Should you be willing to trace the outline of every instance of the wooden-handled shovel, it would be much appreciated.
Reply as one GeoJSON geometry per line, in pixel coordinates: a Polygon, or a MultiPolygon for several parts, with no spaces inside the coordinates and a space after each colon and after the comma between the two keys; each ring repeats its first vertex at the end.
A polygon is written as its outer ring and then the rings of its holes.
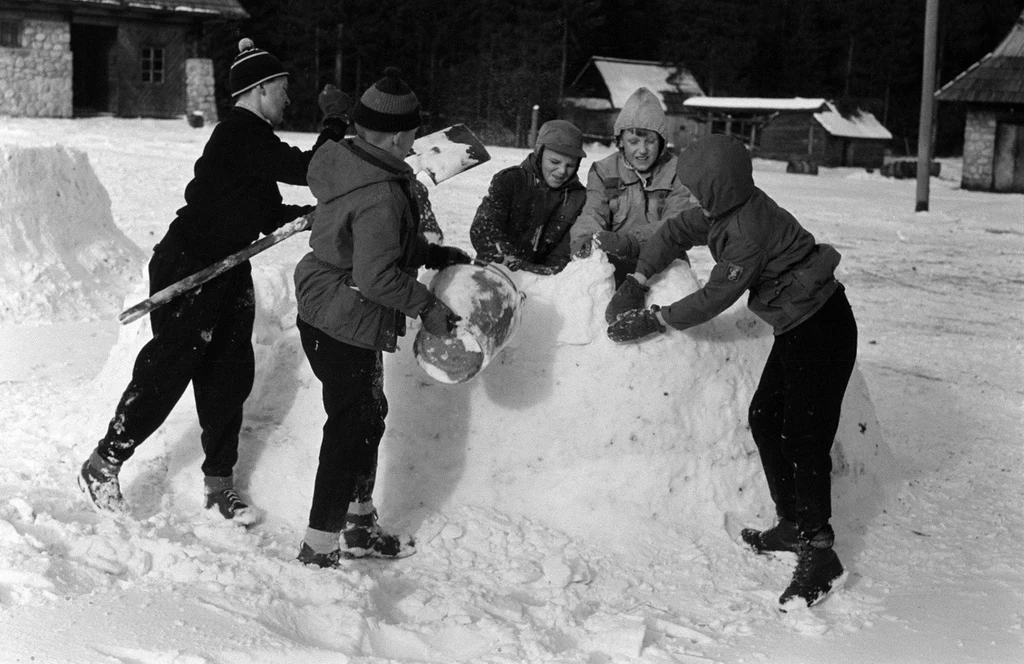
{"type": "MultiPolygon", "coordinates": [[[[406,160],[416,173],[425,172],[435,185],[489,160],[491,156],[476,136],[463,124],[458,124],[419,138],[413,144],[412,153],[406,160]]],[[[314,215],[310,214],[287,223],[273,233],[257,240],[245,248],[192,275],[170,285],[120,313],[118,319],[121,324],[133,322],[178,296],[210,280],[293,235],[309,228],[313,222],[314,215]]]]}

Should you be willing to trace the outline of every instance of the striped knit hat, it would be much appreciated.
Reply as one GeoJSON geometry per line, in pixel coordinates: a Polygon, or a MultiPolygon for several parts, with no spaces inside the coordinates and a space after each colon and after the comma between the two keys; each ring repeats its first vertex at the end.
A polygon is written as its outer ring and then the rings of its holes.
{"type": "Polygon", "coordinates": [[[395,133],[418,128],[421,123],[419,102],[416,96],[400,77],[400,71],[396,68],[390,67],[385,70],[385,76],[365,91],[353,109],[351,120],[356,124],[370,130],[391,133],[395,133]]]}
{"type": "Polygon", "coordinates": [[[231,65],[229,76],[229,86],[233,98],[241,94],[273,78],[288,74],[280,60],[267,52],[255,47],[254,42],[248,38],[244,38],[239,41],[238,47],[240,52],[231,65]]]}

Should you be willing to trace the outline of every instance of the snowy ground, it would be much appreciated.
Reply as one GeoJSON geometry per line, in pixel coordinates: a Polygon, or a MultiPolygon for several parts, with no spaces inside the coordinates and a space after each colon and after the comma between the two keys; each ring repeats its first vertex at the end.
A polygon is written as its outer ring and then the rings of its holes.
{"type": "MultiPolygon", "coordinates": [[[[433,383],[410,358],[411,337],[386,364],[391,406],[377,501],[388,524],[416,533],[421,552],[399,563],[353,563],[338,571],[309,570],[292,561],[305,524],[322,416],[316,384],[296,342],[289,270],[306,249],[304,236],[290,240],[254,260],[260,309],[255,340],[260,375],[249,404],[237,481],[268,518],[248,531],[208,519],[200,508],[199,445],[189,397],[126,467],[122,479],[134,518],[113,523],[89,511],[73,482],[81,461],[101,434],[147,329],[145,322],[119,327],[116,312],[144,295],[143,262],[170,221],[210,129],[190,129],[183,120],[0,120],[0,140],[9,173],[28,148],[61,144],[85,153],[109,199],[109,219],[73,151],[66,167],[85,202],[65,207],[42,198],[15,209],[4,191],[0,355],[0,661],[173,663],[298,662],[1016,662],[1024,660],[1024,478],[1024,207],[1020,196],[961,192],[954,162],[931,186],[931,213],[913,214],[915,184],[850,169],[824,169],[818,177],[786,174],[778,163],[755,163],[757,183],[845,256],[839,270],[860,323],[860,359],[841,428],[835,494],[837,549],[851,573],[845,588],[816,609],[780,615],[774,605],[791,572],[792,559],[757,557],[735,543],[738,526],[767,522],[768,501],[743,417],[770,340],[764,328],[738,305],[706,328],[623,349],[603,339],[599,313],[611,291],[601,257],[577,263],[557,278],[517,277],[530,299],[517,340],[474,383],[453,387],[433,383]],[[115,256],[137,269],[128,287],[114,271],[89,280],[79,270],[115,256]],[[85,234],[59,225],[77,209],[86,209],[85,234]],[[75,288],[55,289],[52,268],[74,280],[75,288]]],[[[524,151],[493,149],[494,160],[435,188],[430,195],[449,242],[468,249],[468,225],[494,171],[521,160],[524,151]]],[[[668,302],[697,285],[691,272],[678,267],[655,287],[651,301],[668,302]]],[[[708,273],[706,250],[694,251],[696,278],[708,273]]],[[[287,187],[288,201],[311,202],[308,191],[287,187]]],[[[313,135],[285,134],[290,143],[309,147],[313,135]]],[[[34,176],[42,191],[55,169],[34,176]]],[[[61,161],[51,148],[44,164],[61,161]]]]}

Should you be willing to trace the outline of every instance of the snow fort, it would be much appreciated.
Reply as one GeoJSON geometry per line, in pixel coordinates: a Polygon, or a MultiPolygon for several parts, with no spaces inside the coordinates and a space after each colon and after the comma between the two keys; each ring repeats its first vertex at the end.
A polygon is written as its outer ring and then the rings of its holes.
{"type": "Polygon", "coordinates": [[[0,252],[4,257],[0,270],[0,322],[60,322],[110,319],[117,313],[129,286],[138,281],[144,262],[143,252],[114,225],[109,196],[95,174],[85,152],[60,146],[38,147],[0,146],[0,252]]]}
{"type": "MultiPolygon", "coordinates": [[[[739,525],[772,522],[774,511],[747,423],[747,408],[772,342],[771,330],[739,303],[709,323],[684,332],[673,331],[638,344],[617,345],[606,338],[603,311],[613,292],[612,268],[601,251],[551,277],[515,272],[513,278],[527,296],[520,331],[482,373],[465,384],[436,383],[417,363],[411,350],[419,321],[412,321],[398,353],[385,355],[385,388],[390,404],[375,496],[382,520],[423,536],[435,515],[468,505],[526,518],[577,537],[630,541],[669,529],[698,537],[709,533],[734,534],[739,525]]],[[[319,385],[303,355],[296,330],[291,271],[284,266],[254,266],[258,305],[256,330],[257,380],[247,405],[236,483],[274,521],[300,532],[306,523],[324,419],[319,385]]],[[[856,369],[846,394],[842,419],[833,450],[834,519],[840,521],[875,512],[883,500],[882,489],[895,464],[883,439],[863,377],[856,369]]],[[[201,485],[199,434],[190,394],[154,438],[139,450],[138,458],[167,456],[157,464],[167,472],[168,499],[198,511],[201,506],[195,487],[201,485]]],[[[124,327],[106,367],[96,379],[97,414],[89,429],[100,434],[129,376],[136,352],[149,335],[147,321],[124,327]]],[[[652,281],[647,303],[669,304],[701,286],[690,267],[679,261],[652,281]]],[[[131,502],[133,473],[146,473],[146,463],[127,464],[122,481],[131,502]]],[[[139,290],[125,301],[132,304],[146,294],[139,290]]],[[[428,284],[433,272],[420,275],[428,284]]]]}

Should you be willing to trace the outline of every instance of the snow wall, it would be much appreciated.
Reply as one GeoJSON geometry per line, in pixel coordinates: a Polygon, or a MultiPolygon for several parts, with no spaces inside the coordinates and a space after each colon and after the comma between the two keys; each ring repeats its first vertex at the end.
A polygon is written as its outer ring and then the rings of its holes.
{"type": "MultiPolygon", "coordinates": [[[[390,405],[375,497],[383,521],[430,539],[431,515],[461,505],[480,506],[523,517],[579,537],[614,539],[627,546],[667,528],[695,536],[731,534],[743,523],[771,523],[774,512],[747,423],[746,410],[771,345],[771,330],[739,303],[708,324],[683,332],[674,331],[639,344],[617,345],[606,338],[603,311],[613,292],[612,269],[602,252],[550,277],[515,272],[514,278],[528,297],[522,326],[508,347],[478,376],[464,385],[443,385],[427,377],[410,352],[418,321],[412,321],[398,353],[385,355],[385,389],[390,405]]],[[[257,265],[256,384],[247,404],[236,483],[274,521],[301,534],[308,513],[323,423],[319,384],[304,357],[297,334],[291,268],[257,265]]],[[[882,436],[860,369],[852,375],[833,452],[834,519],[845,528],[880,511],[885,488],[896,464],[882,436]]],[[[201,452],[191,393],[187,393],[167,422],[125,467],[121,478],[132,501],[132,480],[147,474],[166,473],[162,508],[171,500],[184,509],[200,509],[201,452]]],[[[137,350],[150,336],[148,320],[124,327],[104,370],[96,377],[91,441],[83,441],[83,455],[102,432],[127,381],[137,350]]],[[[648,303],[669,303],[700,286],[689,266],[678,262],[652,282],[648,303]]],[[[131,304],[146,294],[140,287],[124,301],[131,304]]]]}
{"type": "Polygon", "coordinates": [[[110,198],[95,174],[84,151],[59,146],[37,147],[0,146],[0,255],[0,322],[63,322],[112,318],[119,310],[123,296],[144,265],[144,253],[115,226],[112,216],[110,198]]]}

